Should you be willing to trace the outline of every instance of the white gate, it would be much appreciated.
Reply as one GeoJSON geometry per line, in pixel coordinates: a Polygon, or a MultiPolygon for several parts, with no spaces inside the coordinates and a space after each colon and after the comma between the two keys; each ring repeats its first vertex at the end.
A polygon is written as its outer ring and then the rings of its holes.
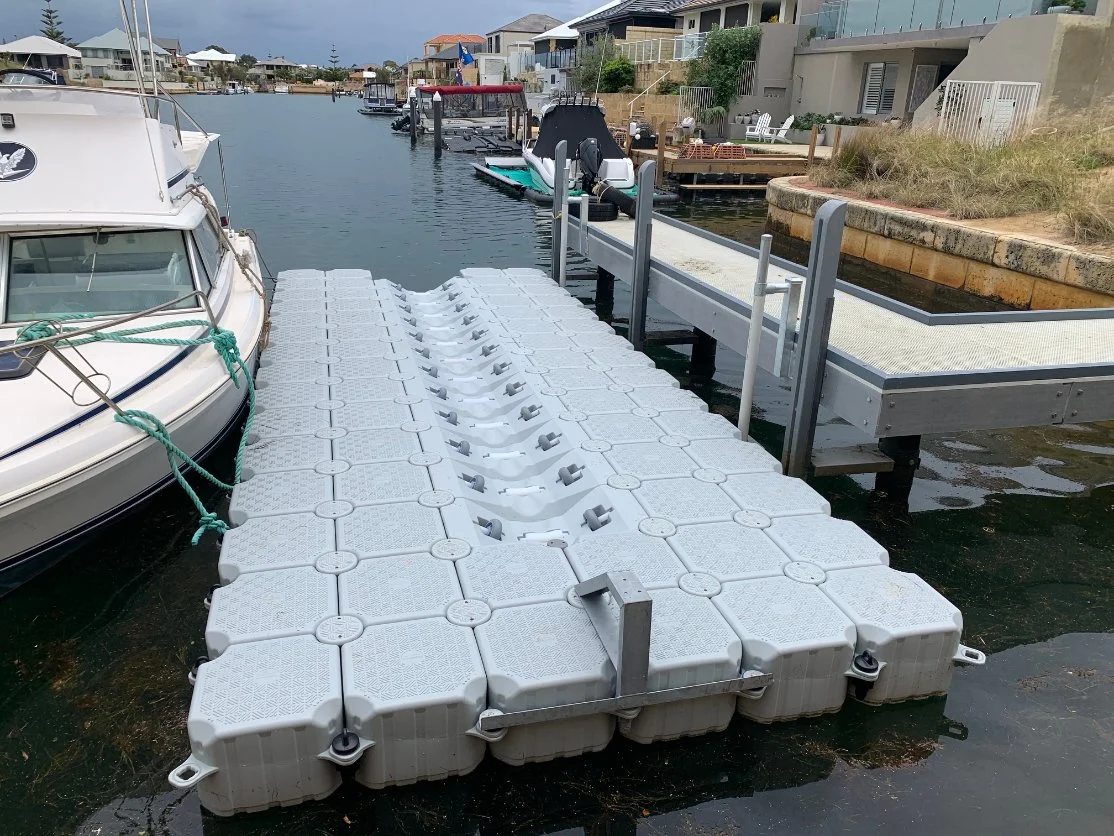
{"type": "Polygon", "coordinates": [[[680,86],[678,93],[678,110],[677,119],[678,123],[689,117],[697,117],[701,111],[712,106],[713,101],[712,88],[708,87],[700,87],[680,86]]]}
{"type": "Polygon", "coordinates": [[[939,130],[941,134],[986,146],[1001,144],[1031,123],[1035,115],[1042,84],[1033,82],[992,82],[948,80],[945,84],[940,112],[939,130]]]}

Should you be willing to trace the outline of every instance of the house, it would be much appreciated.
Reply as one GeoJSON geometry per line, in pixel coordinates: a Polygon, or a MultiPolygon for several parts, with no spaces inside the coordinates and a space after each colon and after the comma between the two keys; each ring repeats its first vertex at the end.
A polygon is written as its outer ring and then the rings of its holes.
{"type": "MultiPolygon", "coordinates": [[[[458,45],[454,42],[451,46],[448,46],[436,53],[421,59],[412,59],[408,64],[408,77],[416,83],[445,84],[455,81],[455,73],[460,58],[458,45]]],[[[476,61],[462,68],[462,80],[469,84],[479,84],[479,70],[476,61]]]]}
{"type": "Polygon", "coordinates": [[[662,30],[673,31],[679,24],[673,13],[688,0],[622,0],[616,4],[608,6],[579,20],[576,24],[577,32],[589,42],[608,33],[618,41],[637,40],[644,36],[649,37],[662,30]],[[638,31],[633,30],[650,30],[649,33],[638,31]]]}
{"type": "Polygon", "coordinates": [[[184,56],[180,42],[177,38],[161,38],[156,36],[153,39],[156,45],[166,50],[174,61],[184,56]]]}
{"type": "Polygon", "coordinates": [[[525,53],[519,58],[511,57],[509,71],[512,78],[524,77],[534,74],[543,91],[550,92],[567,89],[567,76],[576,65],[576,49],[580,34],[575,27],[582,21],[618,5],[623,0],[610,0],[601,6],[543,32],[531,39],[533,46],[533,53],[525,53]]]}
{"type": "MultiPolygon", "coordinates": [[[[78,44],[87,77],[102,80],[105,86],[135,86],[137,79],[130,42],[127,35],[120,29],[115,29],[78,44]]],[[[154,52],[155,69],[160,80],[171,81],[177,77],[170,74],[169,53],[161,47],[152,44],[144,37],[139,37],[139,46],[142,54],[141,70],[147,78],[152,73],[151,56],[154,52]]]]}
{"type": "Polygon", "coordinates": [[[720,0],[690,0],[678,9],[677,16],[681,18],[681,27],[683,34],[706,33],[715,27],[724,28],[755,25],[768,22],[795,23],[796,4],[795,0],[777,0],[773,2],[760,0],[724,2],[720,0]]]}
{"type": "Polygon", "coordinates": [[[544,14],[533,13],[521,17],[487,33],[487,53],[501,55],[509,55],[515,52],[533,52],[532,38],[542,33],[561,25],[561,21],[544,14]]]}
{"type": "Polygon", "coordinates": [[[425,42],[423,50],[423,57],[428,58],[442,52],[450,47],[456,48],[459,43],[473,53],[484,51],[488,42],[484,36],[472,34],[442,34],[430,39],[425,42]]]}
{"type": "Polygon", "coordinates": [[[211,69],[218,65],[235,63],[237,58],[236,54],[230,53],[224,53],[215,49],[208,49],[188,54],[186,57],[190,63],[190,65],[207,69],[211,69]]]}
{"type": "MultiPolygon", "coordinates": [[[[757,58],[740,68],[738,94],[729,109],[727,124],[733,123],[735,115],[751,113],[756,110],[771,114],[774,123],[782,123],[792,113],[792,100],[794,53],[800,37],[798,28],[794,23],[797,3],[793,0],[756,0],[744,2],[737,0],[689,0],[675,11],[680,31],[673,44],[673,60],[683,62],[702,57],[708,33],[715,29],[752,26],[758,27],[761,33],[757,58]]],[[[706,105],[694,94],[692,111],[706,105]]],[[[663,47],[658,52],[665,57],[669,51],[663,47]]],[[[634,49],[635,55],[648,51],[634,49]]]]}
{"type": "Polygon", "coordinates": [[[248,73],[252,77],[258,81],[273,81],[278,77],[283,77],[291,75],[296,71],[300,69],[300,65],[289,61],[281,56],[264,59],[256,63],[248,73]]]}
{"type": "MultiPolygon", "coordinates": [[[[895,117],[919,122],[936,119],[944,80],[1025,83],[1037,92],[1042,108],[1055,103],[1072,108],[1095,104],[1112,93],[1110,76],[1101,69],[1112,61],[1111,19],[1114,14],[1114,0],[1091,0],[1084,14],[1046,14],[1047,0],[1005,0],[999,3],[912,2],[908,0],[799,0],[797,17],[802,34],[801,45],[794,51],[794,112],[843,113],[881,120],[895,117]]],[[[1007,108],[1029,106],[1018,95],[1002,103],[1007,108]]]]}
{"type": "Polygon", "coordinates": [[[84,75],[84,68],[81,60],[82,54],[79,50],[39,35],[35,35],[6,43],[0,43],[0,54],[11,56],[15,62],[26,68],[50,71],[61,73],[71,82],[79,81],[84,75]]]}

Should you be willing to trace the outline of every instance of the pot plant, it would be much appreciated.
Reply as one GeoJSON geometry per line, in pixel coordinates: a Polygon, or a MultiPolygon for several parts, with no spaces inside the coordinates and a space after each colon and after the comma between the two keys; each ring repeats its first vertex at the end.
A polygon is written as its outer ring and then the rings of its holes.
{"type": "Polygon", "coordinates": [[[713,106],[701,110],[698,117],[700,122],[705,126],[710,127],[714,125],[718,127],[718,133],[723,134],[722,125],[723,121],[728,115],[726,108],[719,106],[713,106]]]}

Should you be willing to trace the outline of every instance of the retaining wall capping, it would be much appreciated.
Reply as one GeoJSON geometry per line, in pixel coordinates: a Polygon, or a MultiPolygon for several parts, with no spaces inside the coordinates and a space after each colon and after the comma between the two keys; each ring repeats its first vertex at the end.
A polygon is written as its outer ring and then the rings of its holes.
{"type": "MultiPolygon", "coordinates": [[[[1058,309],[1114,307],[1114,258],[1083,251],[1067,245],[981,229],[933,210],[915,211],[839,195],[849,203],[842,249],[844,254],[956,289],[1025,309],[1058,309]]],[[[837,195],[808,185],[807,178],[795,177],[770,180],[766,194],[769,222],[775,229],[807,242],[811,240],[813,217],[820,206],[837,195]]]]}

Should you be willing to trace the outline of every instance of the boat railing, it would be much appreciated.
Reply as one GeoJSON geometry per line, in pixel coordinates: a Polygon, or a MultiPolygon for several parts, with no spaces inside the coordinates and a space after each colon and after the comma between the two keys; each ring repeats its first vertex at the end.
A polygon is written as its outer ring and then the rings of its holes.
{"type": "Polygon", "coordinates": [[[45,92],[67,96],[86,95],[129,97],[139,99],[143,106],[152,118],[160,121],[162,104],[169,105],[174,115],[174,125],[181,141],[182,121],[183,116],[193,128],[208,136],[209,132],[171,95],[162,91],[154,92],[147,90],[133,90],[114,88],[106,88],[67,86],[21,85],[3,85],[0,89],[7,90],[28,90],[38,94],[45,92]],[[151,104],[157,105],[152,109],[151,104]]]}
{"type": "Polygon", "coordinates": [[[52,326],[54,333],[48,336],[0,345],[0,355],[13,354],[20,358],[33,361],[36,353],[49,353],[78,378],[78,383],[71,389],[67,389],[48,375],[35,363],[34,368],[71,399],[77,406],[88,406],[95,402],[82,403],[78,399],[78,392],[83,384],[103,403],[119,415],[124,415],[124,411],[108,393],[111,388],[111,381],[108,376],[98,371],[76,347],[69,346],[89,370],[84,370],[68,356],[62,353],[60,344],[104,331],[139,319],[166,311],[173,308],[177,311],[184,310],[178,306],[187,301],[195,300],[208,318],[210,330],[217,329],[218,325],[207,296],[203,291],[195,290],[184,295],[147,309],[117,316],[83,327],[64,331],[63,324],[74,320],[58,320],[47,317],[36,321],[46,323],[52,326]],[[98,378],[108,381],[103,386],[94,381],[98,378]]]}

